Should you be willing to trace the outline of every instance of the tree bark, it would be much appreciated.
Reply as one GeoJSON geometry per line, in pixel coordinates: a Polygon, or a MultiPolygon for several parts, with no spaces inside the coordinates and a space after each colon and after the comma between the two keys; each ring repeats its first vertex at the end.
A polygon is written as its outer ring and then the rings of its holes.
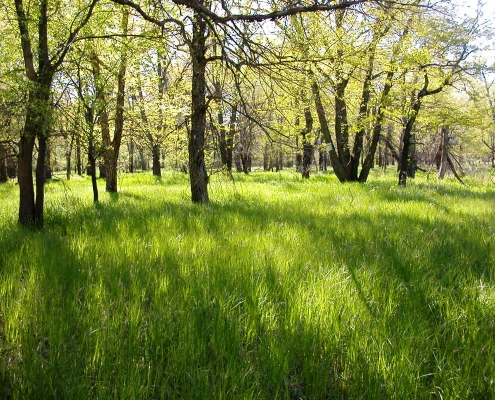
{"type": "Polygon", "coordinates": [[[385,101],[388,97],[388,96],[392,87],[393,70],[387,73],[387,77],[384,88],[382,92],[380,102],[374,123],[372,136],[370,144],[365,158],[363,162],[361,171],[359,175],[359,182],[366,182],[370,171],[373,166],[373,163],[376,152],[377,147],[379,142],[385,115],[385,101]]]}
{"type": "MultiPolygon", "coordinates": [[[[190,50],[192,61],[191,119],[191,125],[188,137],[189,171],[191,194],[191,198],[194,203],[205,203],[209,201],[208,190],[208,176],[205,163],[204,154],[207,109],[206,102],[206,69],[207,61],[205,55],[206,49],[207,25],[203,16],[199,13],[195,12],[193,20],[193,36],[190,45],[190,50]]],[[[203,0],[199,2],[203,5],[203,0]]]]}
{"type": "Polygon", "coordinates": [[[7,154],[4,143],[0,143],[0,182],[6,182],[8,181],[7,168],[7,154]]]}
{"type": "Polygon", "coordinates": [[[341,183],[347,181],[346,173],[336,152],[335,147],[332,140],[328,123],[323,105],[321,100],[318,83],[314,82],[312,88],[315,100],[315,105],[321,129],[325,142],[327,145],[328,151],[330,158],[331,164],[335,174],[341,183]]]}
{"type": "Polygon", "coordinates": [[[154,143],[152,147],[152,173],[154,176],[161,177],[161,168],[160,157],[161,155],[160,146],[158,143],[154,143]]]}
{"type": "Polygon", "coordinates": [[[302,143],[303,143],[302,166],[302,178],[309,179],[311,169],[312,159],[314,151],[313,145],[311,144],[310,140],[307,139],[306,135],[310,134],[313,128],[313,119],[309,108],[305,110],[305,125],[306,123],[305,129],[302,133],[303,138],[302,143]]]}
{"type": "MultiPolygon", "coordinates": [[[[141,85],[140,81],[138,90],[140,102],[140,111],[141,119],[143,123],[145,131],[145,136],[148,142],[151,147],[152,157],[152,174],[155,176],[161,177],[161,167],[160,158],[161,154],[159,141],[155,139],[153,135],[149,129],[149,121],[145,110],[143,106],[145,100],[144,97],[141,85]]],[[[162,82],[162,76],[160,76],[161,80],[159,87],[160,98],[164,97],[163,96],[164,86],[165,86],[162,82]]],[[[159,111],[160,117],[160,130],[164,129],[163,128],[163,118],[162,114],[161,107],[159,111]]],[[[161,71],[161,65],[159,62],[159,68],[161,71]]]]}
{"type": "Polygon", "coordinates": [[[448,160],[449,144],[449,135],[450,131],[449,127],[445,126],[441,128],[440,143],[435,159],[438,173],[437,174],[438,179],[443,179],[447,171],[447,168],[449,164],[448,160]]]}
{"type": "Polygon", "coordinates": [[[219,111],[217,116],[219,139],[219,148],[222,165],[228,172],[232,172],[233,148],[233,144],[235,132],[235,125],[237,118],[237,108],[234,104],[231,108],[230,120],[229,125],[229,129],[227,130],[224,124],[223,110],[219,111]]]}
{"type": "Polygon", "coordinates": [[[96,172],[96,157],[94,143],[94,139],[91,137],[89,140],[88,157],[90,165],[91,172],[91,176],[93,195],[93,200],[95,203],[99,201],[99,196],[97,183],[96,172]]]}
{"type": "Polygon", "coordinates": [[[82,164],[81,149],[80,138],[78,134],[76,134],[76,169],[77,173],[79,176],[82,175],[82,164]]]}
{"type": "Polygon", "coordinates": [[[422,98],[426,96],[432,95],[440,92],[447,83],[449,81],[445,80],[440,86],[433,90],[428,90],[429,82],[428,75],[425,73],[424,80],[424,84],[422,89],[412,96],[411,110],[409,116],[406,121],[402,137],[402,145],[403,145],[399,168],[399,185],[406,186],[407,178],[415,175],[410,173],[415,171],[414,152],[413,128],[418,114],[422,104],[422,98]]]}
{"type": "Polygon", "coordinates": [[[21,133],[19,148],[19,184],[20,192],[19,215],[19,222],[24,225],[33,225],[42,226],[43,222],[44,206],[45,162],[48,135],[51,122],[51,114],[53,106],[50,102],[51,88],[54,74],[58,70],[78,33],[89,20],[97,0],[92,0],[84,13],[78,26],[72,26],[65,42],[56,51],[57,59],[52,59],[49,50],[49,34],[48,30],[49,14],[48,0],[42,0],[37,3],[39,7],[37,11],[37,39],[36,54],[33,54],[33,47],[31,43],[30,27],[31,17],[26,15],[24,8],[23,0],[14,0],[16,17],[18,24],[25,71],[30,85],[25,123],[21,133]],[[38,142],[38,155],[36,167],[36,201],[34,196],[33,177],[33,154],[36,138],[38,142]],[[36,60],[37,68],[33,65],[36,60]]]}
{"type": "Polygon", "coordinates": [[[131,139],[128,144],[129,159],[129,163],[128,167],[129,173],[134,173],[134,156],[135,144],[133,140],[131,139]]]}
{"type": "MultiPolygon", "coordinates": [[[[127,61],[127,52],[123,49],[121,56],[120,64],[118,73],[117,84],[117,91],[116,108],[114,130],[114,134],[109,153],[106,174],[107,172],[106,183],[106,192],[117,192],[117,167],[120,148],[123,134],[124,122],[124,110],[127,61]]],[[[123,10],[122,31],[125,35],[128,30],[129,9],[123,10]]]]}

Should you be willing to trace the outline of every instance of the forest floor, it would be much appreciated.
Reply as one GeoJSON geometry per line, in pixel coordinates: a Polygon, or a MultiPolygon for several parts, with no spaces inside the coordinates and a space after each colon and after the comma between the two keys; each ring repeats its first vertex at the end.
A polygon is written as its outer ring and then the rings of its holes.
{"type": "Polygon", "coordinates": [[[315,175],[305,182],[297,174],[287,172],[235,175],[233,180],[219,173],[211,177],[210,205],[191,204],[187,176],[168,172],[159,181],[148,174],[121,174],[118,194],[106,194],[101,180],[101,202],[93,205],[90,178],[52,179],[46,186],[46,228],[36,231],[17,225],[18,187],[11,182],[0,186],[0,398],[23,399],[385,399],[494,399],[495,395],[495,187],[490,175],[467,178],[465,187],[451,178],[441,181],[422,175],[398,188],[395,174],[374,171],[367,184],[339,184],[333,174],[315,175]]]}

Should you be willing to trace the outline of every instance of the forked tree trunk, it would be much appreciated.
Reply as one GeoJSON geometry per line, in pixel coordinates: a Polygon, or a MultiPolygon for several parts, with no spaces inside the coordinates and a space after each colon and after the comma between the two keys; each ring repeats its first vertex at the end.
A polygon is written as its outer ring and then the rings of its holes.
{"type": "Polygon", "coordinates": [[[318,84],[314,81],[312,88],[315,101],[315,106],[317,113],[321,129],[325,142],[327,145],[329,155],[332,167],[336,175],[340,182],[346,182],[346,173],[341,163],[332,140],[328,123],[322,101],[321,100],[319,88],[318,84]]]}
{"type": "Polygon", "coordinates": [[[20,192],[19,222],[24,225],[32,225],[43,226],[44,202],[45,168],[45,163],[49,118],[49,96],[51,84],[51,75],[43,78],[41,83],[33,84],[36,86],[30,93],[27,113],[24,128],[21,134],[21,139],[19,145],[19,176],[18,180],[20,192]],[[34,146],[36,138],[38,138],[38,154],[35,173],[36,189],[33,184],[33,158],[34,146]]]}
{"type": "MultiPolygon", "coordinates": [[[[89,20],[97,1],[93,0],[85,6],[85,11],[81,12],[79,25],[72,26],[65,45],[59,48],[54,52],[57,58],[52,58],[49,49],[49,15],[51,11],[47,0],[30,3],[30,7],[40,7],[30,15],[26,15],[23,0],[14,0],[15,14],[18,24],[25,71],[31,86],[29,93],[25,123],[21,133],[19,148],[19,185],[20,191],[19,222],[24,225],[35,225],[42,226],[43,222],[44,206],[45,162],[47,141],[51,120],[51,114],[53,107],[49,102],[53,77],[55,73],[60,66],[79,32],[89,20]],[[32,168],[34,147],[36,139],[38,140],[38,157],[36,167],[36,201],[34,197],[33,172],[32,168]],[[35,26],[33,19],[36,11],[37,35],[31,35],[30,28],[35,26]],[[37,42],[34,48],[31,43],[31,37],[37,37],[37,42]]],[[[32,10],[28,9],[28,13],[32,10]]]]}

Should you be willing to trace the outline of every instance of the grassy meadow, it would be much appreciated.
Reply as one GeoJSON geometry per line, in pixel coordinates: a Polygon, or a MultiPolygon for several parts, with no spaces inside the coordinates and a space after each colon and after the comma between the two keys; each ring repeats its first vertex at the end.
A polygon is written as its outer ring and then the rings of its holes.
{"type": "Polygon", "coordinates": [[[495,185],[491,179],[469,178],[465,187],[452,180],[439,181],[422,175],[403,188],[396,186],[396,175],[375,171],[367,184],[339,184],[332,174],[316,176],[305,182],[292,172],[234,175],[234,182],[220,174],[212,175],[209,206],[191,204],[187,176],[167,172],[160,181],[147,174],[121,175],[118,195],[104,194],[104,182],[100,181],[100,204],[93,204],[89,177],[50,181],[46,187],[46,228],[38,232],[17,225],[18,187],[12,183],[0,184],[0,399],[479,399],[495,399],[495,185]]]}

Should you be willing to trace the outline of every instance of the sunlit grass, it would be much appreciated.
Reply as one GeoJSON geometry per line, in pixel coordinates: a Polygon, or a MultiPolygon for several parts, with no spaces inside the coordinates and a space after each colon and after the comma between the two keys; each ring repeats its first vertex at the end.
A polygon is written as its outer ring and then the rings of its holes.
{"type": "Polygon", "coordinates": [[[10,184],[0,186],[0,257],[0,389],[14,398],[173,398],[314,399],[495,398],[495,332],[494,219],[495,192],[490,181],[470,180],[467,187],[450,180],[442,182],[421,175],[406,188],[396,186],[395,176],[376,172],[365,185],[339,185],[333,175],[313,176],[308,182],[289,172],[211,177],[211,204],[204,206],[189,203],[187,176],[169,173],[159,181],[147,174],[121,175],[119,193],[111,197],[102,190],[100,204],[93,206],[90,181],[86,178],[52,181],[47,186],[46,228],[40,232],[26,230],[16,225],[17,187],[10,184]]]}

